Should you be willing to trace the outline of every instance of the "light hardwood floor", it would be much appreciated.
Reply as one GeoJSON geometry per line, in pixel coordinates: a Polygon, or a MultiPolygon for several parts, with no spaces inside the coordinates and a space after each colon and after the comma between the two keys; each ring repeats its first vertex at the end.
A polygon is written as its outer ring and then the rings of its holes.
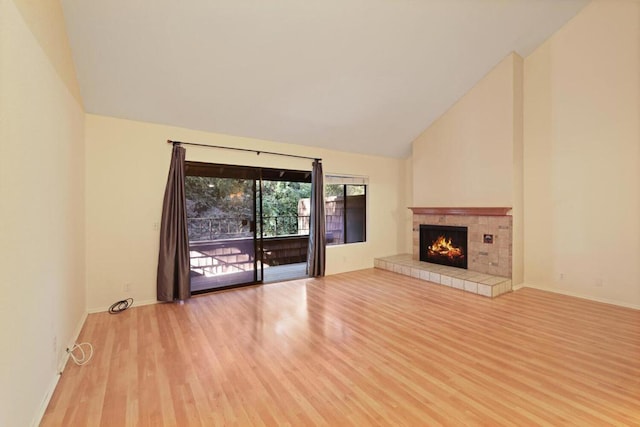
{"type": "Polygon", "coordinates": [[[640,425],[640,312],[526,288],[494,300],[385,271],[371,269],[314,280],[309,279],[197,296],[184,305],[162,304],[133,308],[119,315],[90,314],[80,337],[94,344],[96,352],[92,361],[83,367],[68,364],[43,419],[42,426],[115,426],[388,425],[640,425]]]}

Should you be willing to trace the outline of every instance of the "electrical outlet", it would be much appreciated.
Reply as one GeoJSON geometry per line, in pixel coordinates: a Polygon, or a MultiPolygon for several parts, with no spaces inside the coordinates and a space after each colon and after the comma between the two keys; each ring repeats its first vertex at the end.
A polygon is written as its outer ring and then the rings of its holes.
{"type": "Polygon", "coordinates": [[[127,282],[123,286],[123,291],[127,293],[130,292],[131,286],[131,284],[127,282]]]}
{"type": "Polygon", "coordinates": [[[160,223],[158,222],[154,222],[153,225],[153,229],[154,231],[158,231],[160,228],[160,223]]]}
{"type": "Polygon", "coordinates": [[[53,338],[52,343],[52,347],[54,354],[57,354],[58,348],[57,336],[54,335],[53,338]]]}
{"type": "Polygon", "coordinates": [[[559,280],[564,280],[564,275],[565,277],[564,273],[560,273],[559,276],[559,280]]]}

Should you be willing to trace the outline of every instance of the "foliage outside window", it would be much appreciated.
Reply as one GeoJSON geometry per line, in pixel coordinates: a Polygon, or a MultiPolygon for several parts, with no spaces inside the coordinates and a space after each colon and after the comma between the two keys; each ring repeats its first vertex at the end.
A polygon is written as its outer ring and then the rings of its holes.
{"type": "Polygon", "coordinates": [[[235,179],[195,176],[186,176],[185,181],[188,232],[190,241],[204,241],[228,238],[248,238],[253,235],[248,219],[253,219],[253,180],[243,179],[235,179]]]}
{"type": "MultiPolygon", "coordinates": [[[[191,241],[199,241],[226,238],[240,238],[253,236],[249,222],[253,220],[253,180],[196,176],[186,176],[185,184],[188,230],[191,241]]],[[[311,184],[302,182],[270,181],[266,180],[262,182],[262,203],[263,237],[271,237],[289,235],[305,235],[309,233],[309,218],[299,213],[301,199],[308,202],[311,191],[311,184]]],[[[259,220],[256,225],[259,233],[259,220]]]]}
{"type": "Polygon", "coordinates": [[[309,199],[311,192],[311,184],[303,182],[267,181],[263,181],[263,191],[262,195],[263,205],[263,215],[264,237],[270,237],[288,235],[309,235],[309,217],[301,212],[300,203],[309,199]]]}

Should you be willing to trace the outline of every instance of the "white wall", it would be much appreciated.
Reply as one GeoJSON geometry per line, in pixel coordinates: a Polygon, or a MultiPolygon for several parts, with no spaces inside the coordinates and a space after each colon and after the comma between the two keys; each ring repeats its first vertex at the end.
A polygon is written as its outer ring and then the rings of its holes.
{"type": "Polygon", "coordinates": [[[640,308],[640,2],[617,0],[591,3],[538,49],[525,59],[524,104],[525,283],[531,286],[640,308]]]}
{"type": "MultiPolygon", "coordinates": [[[[337,173],[368,176],[368,242],[327,248],[327,274],[373,267],[373,257],[395,254],[406,250],[406,203],[404,195],[405,175],[404,160],[354,154],[280,143],[201,132],[179,128],[93,115],[86,115],[87,171],[87,254],[88,306],[90,311],[104,310],[117,300],[127,296],[123,291],[123,284],[131,283],[130,295],[140,302],[156,301],[156,274],[159,232],[152,225],[160,221],[162,200],[171,153],[171,145],[166,143],[167,139],[223,145],[302,155],[323,158],[324,173],[337,173]]],[[[192,147],[187,147],[187,160],[308,170],[312,169],[310,160],[192,147]]]]}
{"type": "Polygon", "coordinates": [[[0,211],[0,269],[2,276],[0,297],[0,425],[22,427],[38,422],[50,393],[58,378],[57,369],[67,346],[75,339],[84,318],[86,304],[84,274],[84,194],[83,107],[77,100],[78,92],[59,3],[55,1],[30,2],[2,0],[0,14],[0,196],[2,207],[0,211]],[[51,62],[50,57],[59,58],[57,64],[51,62]]]}

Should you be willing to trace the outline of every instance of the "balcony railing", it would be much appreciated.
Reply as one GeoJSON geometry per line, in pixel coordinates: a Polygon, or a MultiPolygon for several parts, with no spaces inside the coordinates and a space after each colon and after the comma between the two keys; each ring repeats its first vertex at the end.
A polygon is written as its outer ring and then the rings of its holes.
{"type": "Polygon", "coordinates": [[[264,237],[272,237],[288,235],[309,235],[309,216],[265,216],[263,219],[263,225],[264,229],[263,234],[264,237]]]}
{"type": "MultiPolygon", "coordinates": [[[[188,232],[190,241],[212,240],[251,237],[253,234],[253,228],[250,220],[236,217],[213,217],[211,218],[188,218],[187,221],[188,232]]],[[[263,237],[273,237],[289,235],[309,235],[309,216],[264,216],[263,221],[264,230],[263,237]]],[[[257,232],[260,233],[260,224],[257,224],[257,232]]]]}
{"type": "MultiPolygon", "coordinates": [[[[226,217],[192,218],[187,219],[188,232],[190,241],[209,241],[223,239],[248,238],[253,237],[253,228],[250,220],[241,218],[228,216],[226,217]]],[[[309,235],[309,216],[301,216],[291,215],[289,216],[263,216],[264,231],[263,235],[265,238],[285,236],[309,235]]],[[[327,244],[342,243],[343,215],[327,214],[325,218],[325,228],[327,235],[327,244]]],[[[260,224],[257,224],[257,233],[260,234],[260,224]]]]}

